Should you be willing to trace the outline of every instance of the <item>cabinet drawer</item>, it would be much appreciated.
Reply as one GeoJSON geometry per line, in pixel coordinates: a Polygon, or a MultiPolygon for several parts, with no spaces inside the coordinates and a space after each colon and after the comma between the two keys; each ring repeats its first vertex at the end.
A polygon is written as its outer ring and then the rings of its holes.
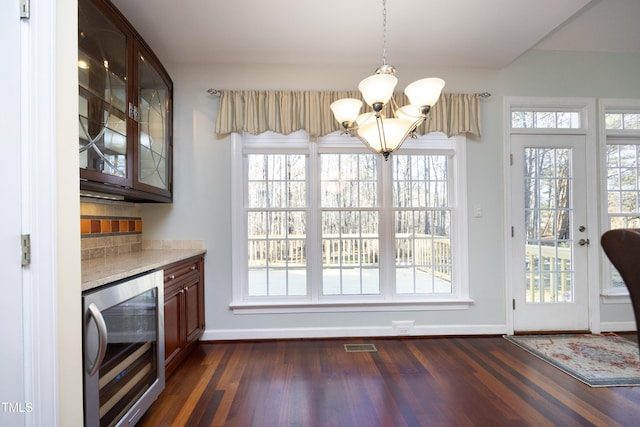
{"type": "Polygon", "coordinates": [[[164,279],[165,285],[169,285],[173,282],[176,282],[194,273],[199,275],[201,270],[201,257],[196,257],[192,258],[172,264],[168,266],[164,270],[164,279]]]}

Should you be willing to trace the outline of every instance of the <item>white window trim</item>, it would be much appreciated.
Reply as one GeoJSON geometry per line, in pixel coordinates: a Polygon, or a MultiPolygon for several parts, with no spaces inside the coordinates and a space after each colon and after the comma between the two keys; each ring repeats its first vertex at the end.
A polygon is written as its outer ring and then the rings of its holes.
{"type": "MultiPolygon", "coordinates": [[[[309,295],[300,298],[288,297],[284,300],[277,300],[272,297],[247,297],[245,293],[247,280],[246,255],[246,221],[232,221],[232,300],[229,306],[236,314],[294,313],[309,312],[355,312],[445,310],[466,310],[474,302],[469,296],[467,184],[466,163],[466,136],[457,136],[449,139],[444,134],[431,134],[418,140],[407,140],[398,153],[415,153],[424,148],[425,138],[431,147],[442,153],[455,153],[452,164],[453,184],[450,189],[452,212],[452,241],[456,242],[452,256],[454,290],[452,294],[405,298],[381,289],[380,295],[359,295],[352,298],[345,296],[321,296],[318,289],[309,289],[309,295]]],[[[339,146],[342,152],[352,152],[369,153],[365,147],[354,138],[328,136],[319,144],[308,144],[309,138],[303,131],[287,136],[286,153],[294,151],[306,154],[313,160],[319,153],[330,151],[331,147],[339,146]]],[[[244,195],[247,191],[243,168],[232,166],[232,218],[244,217],[244,195]]],[[[231,133],[231,157],[232,165],[244,163],[244,154],[260,150],[252,141],[252,136],[231,133]]],[[[308,196],[316,202],[319,196],[313,188],[308,196]]],[[[310,271],[318,268],[311,260],[317,258],[310,253],[310,271]]],[[[310,173],[316,173],[316,161],[310,161],[310,173]]],[[[309,224],[319,224],[318,218],[309,218],[309,224]]],[[[320,227],[316,230],[309,230],[310,233],[320,233],[320,227]]],[[[268,134],[261,136],[261,140],[272,137],[268,134]]],[[[281,135],[273,134],[273,138],[283,139],[281,135]]]]}
{"type": "Polygon", "coordinates": [[[585,98],[571,98],[553,99],[537,97],[506,97],[505,102],[509,109],[505,109],[505,131],[509,134],[533,134],[537,135],[546,134],[562,135],[567,134],[577,134],[582,135],[587,134],[590,126],[594,121],[594,117],[590,117],[590,112],[588,107],[585,103],[585,98]],[[512,111],[530,111],[579,112],[580,116],[580,128],[514,128],[511,124],[511,115],[512,111]]]}
{"type": "MultiPolygon", "coordinates": [[[[600,226],[603,233],[610,229],[608,208],[607,179],[606,172],[607,168],[606,159],[606,149],[609,138],[619,139],[630,138],[637,140],[640,136],[640,131],[630,130],[631,131],[609,130],[606,129],[605,120],[605,113],[614,112],[636,112],[640,113],[640,100],[630,99],[600,99],[598,102],[599,146],[600,168],[601,171],[600,176],[601,200],[602,200],[600,215],[601,221],[600,226]]],[[[614,288],[610,280],[611,276],[612,266],[606,255],[602,252],[601,261],[601,298],[603,303],[610,304],[629,303],[630,301],[627,288],[614,288]]]]}
{"type": "MultiPolygon", "coordinates": [[[[503,156],[503,176],[510,177],[510,161],[511,135],[520,134],[558,134],[562,135],[571,134],[585,135],[588,147],[596,147],[596,139],[595,125],[599,122],[596,118],[596,104],[594,98],[579,98],[517,97],[505,96],[503,100],[504,133],[503,156]],[[511,111],[580,111],[580,127],[571,129],[559,128],[532,128],[523,129],[511,127],[511,111]]],[[[594,206],[593,212],[589,211],[587,226],[589,230],[596,230],[592,233],[594,241],[588,250],[590,259],[599,255],[599,233],[601,224],[597,218],[598,191],[587,193],[587,207],[594,206]]],[[[503,196],[505,225],[504,230],[505,254],[512,254],[514,249],[511,234],[510,220],[512,216],[510,199],[512,192],[511,182],[505,178],[503,196]]],[[[517,279],[509,262],[505,262],[505,269],[505,307],[507,319],[508,333],[513,333],[513,289],[511,283],[517,279]]],[[[600,319],[599,286],[595,286],[590,283],[588,292],[589,296],[589,320],[591,331],[597,334],[600,330],[600,326],[595,319],[600,319]]],[[[589,263],[588,277],[601,277],[601,270],[597,262],[589,263]]],[[[599,173],[588,175],[588,188],[596,188],[601,183],[599,173]]],[[[596,165],[598,154],[593,150],[587,149],[586,160],[588,165],[596,165]]],[[[600,162],[600,171],[602,166],[600,162]]]]}

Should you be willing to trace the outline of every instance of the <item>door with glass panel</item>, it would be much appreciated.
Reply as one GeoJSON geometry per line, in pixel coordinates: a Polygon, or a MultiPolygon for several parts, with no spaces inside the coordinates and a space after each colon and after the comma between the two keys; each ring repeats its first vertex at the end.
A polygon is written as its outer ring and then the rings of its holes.
{"type": "Polygon", "coordinates": [[[134,152],[136,159],[135,188],[169,197],[171,197],[171,162],[172,149],[171,145],[172,83],[158,62],[154,61],[153,56],[137,43],[138,50],[136,67],[138,80],[135,125],[137,133],[137,148],[134,152]]]}
{"type": "Polygon", "coordinates": [[[512,251],[510,261],[513,302],[513,322],[515,331],[564,331],[589,329],[588,304],[588,259],[589,231],[587,227],[586,138],[582,135],[511,135],[512,164],[511,169],[511,221],[512,251]]]}

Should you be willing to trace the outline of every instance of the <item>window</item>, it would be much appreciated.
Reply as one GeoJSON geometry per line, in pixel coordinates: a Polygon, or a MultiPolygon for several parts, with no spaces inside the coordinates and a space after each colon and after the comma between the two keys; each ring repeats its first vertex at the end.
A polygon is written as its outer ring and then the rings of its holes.
{"type": "MultiPolygon", "coordinates": [[[[618,103],[604,101],[601,105],[601,110],[603,114],[601,125],[604,130],[604,159],[606,174],[606,222],[603,229],[630,228],[640,228],[640,105],[628,100],[618,103]]],[[[618,272],[607,262],[605,266],[607,280],[604,285],[604,294],[626,294],[627,290],[618,272]]]]}
{"type": "Polygon", "coordinates": [[[524,110],[516,110],[511,112],[511,125],[512,129],[577,129],[581,128],[580,111],[546,111],[524,110]]]}
{"type": "Polygon", "coordinates": [[[431,154],[397,155],[393,157],[393,205],[395,217],[396,283],[396,292],[400,294],[447,294],[452,292],[451,273],[452,262],[451,249],[451,219],[452,213],[449,201],[449,157],[445,155],[431,154]]]}
{"type": "Polygon", "coordinates": [[[436,134],[409,141],[386,161],[380,156],[370,153],[357,139],[339,135],[330,135],[312,143],[304,132],[287,136],[273,134],[233,136],[234,152],[233,216],[234,220],[234,282],[232,307],[237,310],[340,310],[365,305],[380,310],[393,305],[394,311],[418,304],[436,307],[469,305],[466,273],[466,215],[464,166],[466,141],[464,137],[448,138],[436,134]]]}
{"type": "Polygon", "coordinates": [[[248,289],[248,296],[285,296],[306,294],[306,253],[305,242],[307,218],[306,213],[306,157],[300,154],[249,154],[247,158],[247,199],[248,289]]]}
{"type": "Polygon", "coordinates": [[[640,112],[632,113],[617,112],[615,113],[605,113],[605,128],[608,130],[640,130],[640,112]]]}
{"type": "Polygon", "coordinates": [[[322,269],[322,295],[380,295],[380,244],[379,223],[380,215],[378,199],[378,156],[371,154],[328,154],[320,154],[321,221],[322,269]]]}

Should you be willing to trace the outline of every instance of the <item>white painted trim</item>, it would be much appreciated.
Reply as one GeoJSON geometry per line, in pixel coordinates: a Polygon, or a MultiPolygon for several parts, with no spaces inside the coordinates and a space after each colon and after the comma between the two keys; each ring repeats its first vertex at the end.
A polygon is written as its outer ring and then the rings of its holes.
{"type": "Polygon", "coordinates": [[[462,310],[468,309],[475,301],[468,299],[447,299],[423,301],[408,300],[404,301],[387,301],[377,298],[365,302],[361,300],[349,303],[340,301],[330,302],[275,303],[267,301],[262,303],[253,303],[249,302],[229,305],[235,314],[267,314],[290,313],[322,313],[345,312],[378,312],[431,311],[439,311],[462,310]]]}
{"type": "Polygon", "coordinates": [[[600,281],[596,279],[600,277],[600,236],[601,236],[599,207],[601,204],[599,186],[602,171],[599,166],[598,158],[599,158],[597,138],[597,125],[596,100],[592,98],[585,99],[586,131],[585,137],[587,146],[586,155],[587,181],[587,188],[595,189],[595,191],[587,191],[587,232],[591,242],[588,248],[588,267],[589,321],[589,326],[592,333],[601,333],[600,292],[600,281]],[[596,173],[587,173],[591,170],[596,173]]]}
{"type": "Polygon", "coordinates": [[[26,387],[27,401],[33,402],[33,411],[25,414],[26,425],[59,425],[59,394],[57,329],[56,208],[56,172],[55,167],[56,151],[56,72],[57,62],[56,37],[57,1],[31,3],[31,19],[22,21],[22,103],[21,107],[22,157],[22,197],[23,221],[22,232],[31,235],[32,265],[23,269],[26,387]]]}
{"type": "MultiPolygon", "coordinates": [[[[600,158],[598,165],[601,172],[599,182],[599,193],[601,201],[607,200],[607,180],[605,172],[607,170],[606,159],[606,149],[609,135],[613,138],[627,138],[638,139],[638,134],[634,131],[626,132],[610,131],[608,132],[605,125],[605,113],[609,111],[620,112],[618,111],[635,112],[640,111],[640,100],[636,99],[599,99],[598,104],[599,138],[598,151],[600,158]]],[[[628,295],[626,288],[618,290],[613,288],[610,281],[612,266],[604,252],[601,252],[600,261],[601,273],[601,290],[603,303],[620,302],[630,302],[630,300],[624,301],[620,300],[618,293],[622,293],[628,295]]],[[[601,219],[600,224],[601,234],[610,229],[609,220],[608,207],[606,203],[602,203],[600,210],[601,219]]]]}
{"type": "MultiPolygon", "coordinates": [[[[524,133],[529,134],[584,134],[587,146],[586,153],[586,168],[597,172],[592,174],[587,174],[587,188],[597,189],[600,181],[599,176],[600,167],[598,161],[597,137],[596,102],[594,98],[555,98],[533,97],[504,97],[503,102],[503,145],[504,167],[503,171],[504,187],[503,195],[505,218],[504,224],[505,252],[505,294],[506,298],[505,305],[508,330],[509,335],[514,332],[514,318],[512,304],[513,297],[512,284],[519,278],[514,277],[514,272],[510,260],[514,251],[511,234],[511,219],[513,214],[510,199],[512,194],[510,160],[511,135],[524,133]],[[572,109],[581,111],[581,128],[568,130],[560,129],[528,129],[524,130],[511,128],[511,111],[515,108],[534,109],[550,109],[555,110],[572,109]]],[[[592,242],[588,249],[589,268],[588,277],[600,277],[599,248],[600,225],[599,214],[599,191],[587,191],[587,228],[592,242]]],[[[597,333],[601,330],[600,317],[600,284],[590,280],[588,285],[589,311],[589,327],[593,333],[597,333]]]]}
{"type": "Polygon", "coordinates": [[[600,328],[601,332],[631,332],[636,330],[636,323],[633,321],[628,321],[626,322],[605,322],[601,323],[600,328]]]}
{"type": "Polygon", "coordinates": [[[455,249],[452,255],[453,271],[453,283],[455,283],[455,294],[459,300],[464,300],[469,299],[469,272],[468,268],[469,262],[469,222],[467,180],[468,163],[467,162],[467,138],[463,135],[453,136],[455,147],[455,152],[453,162],[454,175],[453,180],[449,180],[450,186],[449,190],[454,196],[454,205],[452,223],[457,225],[453,230],[451,238],[455,245],[455,249]]]}
{"type": "MultiPolygon", "coordinates": [[[[3,272],[2,289],[2,298],[0,302],[0,326],[3,342],[0,370],[0,402],[7,402],[25,409],[27,404],[34,405],[30,385],[31,367],[25,360],[25,343],[30,340],[29,330],[25,328],[25,318],[24,313],[27,302],[23,288],[23,271],[20,260],[20,235],[22,231],[22,168],[23,126],[21,120],[23,99],[22,92],[22,71],[25,60],[22,22],[18,17],[18,9],[15,2],[0,2],[0,48],[5,66],[0,68],[0,79],[3,83],[3,101],[0,105],[3,137],[2,143],[3,163],[0,173],[0,179],[3,183],[3,202],[5,207],[2,213],[3,226],[0,241],[0,268],[3,272]]],[[[0,424],[21,427],[26,425],[26,415],[0,406],[0,424]]]]}
{"type": "Polygon", "coordinates": [[[510,177],[511,175],[511,105],[515,101],[510,97],[504,97],[502,105],[503,107],[503,185],[504,233],[505,251],[504,255],[505,299],[505,314],[507,329],[507,334],[514,334],[513,295],[513,288],[511,285],[512,269],[510,261],[510,257],[513,252],[513,239],[511,235],[511,220],[512,216],[511,201],[512,186],[510,177]]]}
{"type": "Polygon", "coordinates": [[[242,254],[247,254],[246,229],[246,219],[241,221],[236,218],[245,217],[243,195],[246,194],[246,184],[243,178],[243,171],[246,166],[238,167],[238,165],[243,165],[244,160],[242,150],[243,141],[241,135],[237,133],[232,133],[230,137],[231,141],[231,176],[231,203],[232,219],[231,223],[232,239],[231,247],[232,251],[231,271],[232,279],[232,294],[233,300],[243,301],[245,297],[244,292],[246,288],[248,272],[244,265],[245,258],[242,254]]]}
{"type": "Polygon", "coordinates": [[[629,295],[627,294],[618,294],[620,295],[612,294],[601,294],[600,297],[602,301],[603,304],[631,304],[631,300],[629,295]]]}
{"type": "MultiPolygon", "coordinates": [[[[247,250],[246,233],[246,204],[247,184],[243,172],[246,168],[246,153],[264,152],[264,146],[270,143],[277,143],[276,147],[268,147],[269,152],[291,152],[307,154],[309,175],[318,178],[318,153],[322,153],[330,147],[339,147],[342,153],[345,144],[357,152],[370,153],[360,142],[352,140],[345,143],[344,137],[337,133],[324,137],[318,143],[311,143],[306,133],[300,132],[287,136],[269,132],[259,136],[235,133],[231,135],[231,161],[233,165],[231,186],[232,196],[232,222],[232,299],[230,306],[236,313],[267,313],[356,311],[401,311],[421,309],[428,310],[450,310],[465,309],[474,302],[469,298],[467,176],[467,136],[461,135],[450,138],[440,133],[434,133],[406,142],[401,153],[424,153],[426,144],[430,153],[450,156],[451,175],[449,191],[451,198],[452,222],[456,226],[450,237],[456,248],[453,254],[453,269],[454,293],[445,297],[441,295],[420,295],[408,302],[409,296],[394,294],[393,254],[381,253],[381,270],[386,276],[381,278],[380,294],[373,297],[362,295],[356,302],[348,296],[338,297],[340,301],[321,296],[317,287],[312,286],[311,281],[318,277],[321,266],[317,262],[320,258],[312,247],[307,254],[309,258],[307,281],[308,295],[300,298],[251,297],[247,295],[248,274],[245,264],[247,250]]],[[[307,211],[310,223],[318,226],[307,231],[313,241],[320,241],[321,225],[315,220],[320,212],[312,207],[319,206],[319,196],[316,188],[310,188],[308,192],[309,204],[307,211]]],[[[383,210],[389,217],[380,218],[380,236],[390,243],[393,239],[392,229],[384,226],[393,222],[393,209],[383,210]]],[[[391,206],[392,191],[391,186],[379,186],[379,198],[385,206],[391,206]]],[[[391,175],[380,160],[378,172],[383,182],[391,182],[391,175]]]]}
{"type": "Polygon", "coordinates": [[[391,325],[387,326],[343,327],[307,328],[223,329],[206,329],[200,341],[250,340],[273,339],[296,339],[366,337],[374,338],[379,337],[409,336],[416,337],[425,336],[502,335],[508,332],[505,324],[491,324],[479,325],[473,324],[471,325],[421,325],[413,326],[409,334],[399,334],[396,328],[391,325]]]}

